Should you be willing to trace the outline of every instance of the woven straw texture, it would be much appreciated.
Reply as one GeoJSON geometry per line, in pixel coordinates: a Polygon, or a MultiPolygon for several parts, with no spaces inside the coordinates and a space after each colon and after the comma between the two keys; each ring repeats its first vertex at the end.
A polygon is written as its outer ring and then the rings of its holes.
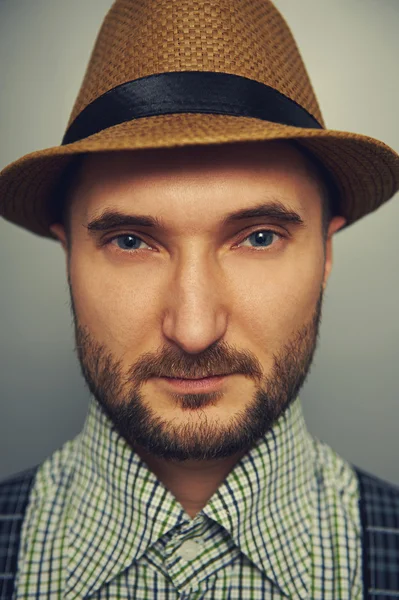
{"type": "Polygon", "coordinates": [[[383,143],[365,136],[326,129],[314,91],[296,43],[285,20],[269,0],[117,0],[106,15],[99,33],[77,98],[68,123],[67,128],[87,105],[101,95],[120,84],[156,73],[179,71],[214,71],[244,76],[272,87],[303,107],[324,127],[320,130],[281,125],[253,118],[222,115],[185,113],[140,118],[108,128],[77,142],[32,153],[19,159],[4,169],[0,175],[0,214],[5,218],[40,235],[53,237],[48,228],[51,223],[51,204],[57,201],[53,193],[60,174],[75,153],[111,150],[169,147],[194,144],[212,144],[279,139],[296,139],[306,146],[322,161],[333,176],[340,192],[340,213],[346,217],[349,225],[390,199],[399,187],[399,156],[383,143]]]}
{"type": "Polygon", "coordinates": [[[306,70],[293,37],[286,22],[271,2],[248,0],[151,0],[136,2],[121,0],[113,5],[104,21],[91,56],[90,63],[68,125],[95,98],[122,83],[159,72],[200,70],[232,73],[250,78],[273,87],[305,108],[322,124],[322,116],[306,70]]]}

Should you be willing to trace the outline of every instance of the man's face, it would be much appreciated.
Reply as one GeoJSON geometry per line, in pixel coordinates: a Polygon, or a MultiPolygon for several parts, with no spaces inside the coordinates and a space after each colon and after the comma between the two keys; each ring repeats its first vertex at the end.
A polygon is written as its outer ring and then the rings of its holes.
{"type": "MultiPolygon", "coordinates": [[[[265,433],[297,397],[309,371],[317,343],[323,293],[331,265],[329,241],[325,260],[321,228],[321,197],[317,181],[311,177],[301,154],[287,142],[273,142],[97,154],[87,157],[71,207],[71,245],[68,258],[68,272],[79,360],[88,386],[124,438],[132,447],[169,460],[208,460],[243,454],[265,433]],[[274,201],[300,216],[302,223],[284,223],[273,217],[257,216],[223,224],[227,214],[274,201]],[[229,373],[217,390],[184,392],[174,388],[166,378],[196,378],[229,373]],[[123,223],[123,218],[102,219],[100,230],[97,222],[107,211],[126,215],[146,215],[161,220],[166,229],[123,223]]],[[[330,226],[330,232],[343,225],[343,218],[336,218],[330,226]]],[[[62,226],[53,229],[63,239],[62,226]]]]}

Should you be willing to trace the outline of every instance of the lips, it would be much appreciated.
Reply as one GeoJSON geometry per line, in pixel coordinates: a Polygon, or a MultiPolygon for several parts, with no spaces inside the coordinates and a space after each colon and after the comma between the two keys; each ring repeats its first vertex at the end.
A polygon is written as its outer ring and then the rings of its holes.
{"type": "Polygon", "coordinates": [[[171,386],[182,391],[199,390],[206,390],[210,391],[219,387],[228,377],[222,376],[214,376],[210,377],[197,379],[187,379],[179,378],[181,379],[167,377],[161,378],[165,381],[171,386]]]}
{"type": "Polygon", "coordinates": [[[229,375],[227,374],[210,374],[212,375],[207,375],[200,377],[193,377],[189,378],[185,377],[175,377],[165,376],[165,378],[170,379],[179,380],[195,381],[203,379],[208,379],[216,377],[221,377],[229,375]]]}

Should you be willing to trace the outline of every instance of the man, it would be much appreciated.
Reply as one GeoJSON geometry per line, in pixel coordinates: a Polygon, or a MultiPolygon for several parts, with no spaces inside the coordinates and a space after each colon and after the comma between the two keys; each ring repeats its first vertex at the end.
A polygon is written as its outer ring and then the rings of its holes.
{"type": "Polygon", "coordinates": [[[79,361],[92,398],[83,431],[42,463],[0,484],[3,565],[1,571],[2,597],[73,598],[382,598],[399,594],[397,530],[399,523],[399,490],[348,463],[307,431],[298,395],[310,370],[317,343],[323,295],[332,268],[332,236],[390,199],[399,187],[399,156],[381,142],[359,135],[326,130],[301,57],[285,21],[269,1],[235,2],[117,0],[104,21],[62,145],[19,159],[0,174],[1,215],[33,232],[59,240],[64,248],[79,361]]]}

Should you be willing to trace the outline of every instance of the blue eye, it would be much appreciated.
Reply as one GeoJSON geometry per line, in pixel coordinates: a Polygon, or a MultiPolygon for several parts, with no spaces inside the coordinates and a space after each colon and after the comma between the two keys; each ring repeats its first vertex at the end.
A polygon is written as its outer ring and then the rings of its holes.
{"type": "Polygon", "coordinates": [[[282,233],[276,233],[278,232],[271,229],[259,229],[251,233],[244,238],[241,244],[247,240],[251,238],[258,244],[261,244],[261,246],[250,246],[249,249],[257,251],[263,249],[267,250],[271,246],[273,245],[273,235],[275,235],[280,239],[284,237],[282,233]]]}
{"type": "Polygon", "coordinates": [[[134,235],[130,234],[123,234],[116,237],[109,241],[118,246],[122,250],[136,250],[140,248],[136,247],[142,243],[146,243],[142,239],[134,235]]]}
{"type": "Polygon", "coordinates": [[[244,238],[243,242],[252,238],[256,241],[254,242],[261,244],[261,247],[269,247],[273,242],[273,236],[276,235],[282,237],[278,233],[271,230],[258,230],[253,232],[245,238],[244,238]]]}

